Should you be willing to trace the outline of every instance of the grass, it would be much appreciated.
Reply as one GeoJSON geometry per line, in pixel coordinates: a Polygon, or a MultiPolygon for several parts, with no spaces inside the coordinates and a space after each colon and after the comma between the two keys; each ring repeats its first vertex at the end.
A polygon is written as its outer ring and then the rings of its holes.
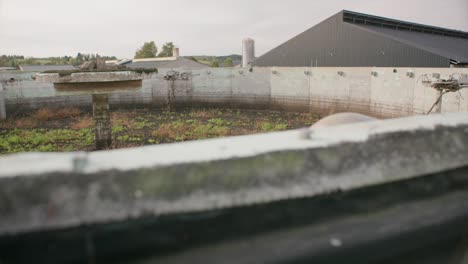
{"type": "Polygon", "coordinates": [[[51,110],[53,109],[43,108],[41,109],[40,109],[30,116],[36,120],[41,121],[46,121],[52,119],[54,115],[54,111],[51,110]]]}
{"type": "MultiPolygon", "coordinates": [[[[45,121],[64,119],[68,118],[79,117],[81,113],[80,109],[73,107],[65,107],[67,108],[56,109],[42,108],[26,116],[15,118],[10,118],[6,120],[0,122],[0,128],[10,129],[17,128],[34,128],[40,125],[41,122],[47,122],[45,121]]],[[[73,129],[87,128],[92,126],[92,119],[88,118],[88,120],[83,120],[83,118],[79,118],[77,122],[83,122],[76,125],[78,126],[73,129]]]]}
{"type": "Polygon", "coordinates": [[[131,123],[129,127],[140,130],[146,128],[152,127],[156,124],[153,122],[151,122],[141,117],[137,117],[136,120],[131,123]]]}
{"type": "Polygon", "coordinates": [[[195,110],[190,113],[190,117],[199,118],[209,118],[213,117],[217,115],[217,111],[215,110],[205,110],[201,109],[203,110],[195,110]]]}
{"type": "Polygon", "coordinates": [[[116,138],[118,141],[129,142],[138,142],[142,141],[142,138],[138,137],[132,137],[128,135],[122,135],[124,136],[119,136],[116,138]]]}
{"type": "Polygon", "coordinates": [[[116,125],[112,127],[112,133],[114,134],[122,132],[126,129],[125,128],[123,125],[116,125]]]}
{"type": "MultiPolygon", "coordinates": [[[[125,113],[114,113],[112,116],[112,123],[114,124],[113,133],[116,133],[121,132],[126,129],[134,129],[139,130],[150,127],[154,126],[156,124],[153,122],[151,122],[142,117],[138,116],[136,117],[132,117],[131,114],[125,113]]],[[[136,115],[136,113],[133,114],[136,115]]]]}
{"type": "Polygon", "coordinates": [[[86,117],[79,118],[75,120],[77,121],[70,126],[72,127],[70,128],[80,130],[78,129],[92,128],[94,124],[94,122],[92,118],[88,116],[84,116],[86,117]]]}
{"type": "Polygon", "coordinates": [[[132,123],[133,122],[130,114],[125,112],[118,112],[116,113],[112,113],[111,120],[114,125],[121,125],[126,127],[130,127],[132,123]]]}
{"type": "Polygon", "coordinates": [[[181,124],[177,122],[173,122],[173,123],[164,124],[162,125],[157,129],[152,132],[152,136],[154,137],[161,138],[166,138],[172,140],[178,141],[182,141],[188,139],[188,137],[189,125],[183,124],[181,124]]]}
{"type": "Polygon", "coordinates": [[[288,128],[288,124],[282,123],[274,123],[266,121],[260,121],[256,123],[257,130],[258,129],[265,132],[274,131],[285,130],[288,128]]]}
{"type": "Polygon", "coordinates": [[[226,121],[221,118],[211,118],[213,119],[209,119],[208,122],[209,123],[216,126],[227,126],[231,125],[231,122],[226,121]]]}
{"type": "Polygon", "coordinates": [[[160,127],[152,132],[152,136],[158,138],[164,138],[176,141],[180,141],[202,139],[229,136],[231,130],[228,125],[230,123],[220,118],[208,120],[208,123],[197,121],[190,119],[184,122],[180,121],[175,121],[171,123],[161,125],[160,127]]]}
{"type": "Polygon", "coordinates": [[[68,108],[54,109],[46,108],[42,108],[31,114],[31,117],[39,121],[45,121],[55,119],[60,119],[74,117],[80,116],[81,112],[80,109],[71,107],[66,107],[68,108]]]}
{"type": "MultiPolygon", "coordinates": [[[[180,111],[137,110],[131,111],[117,111],[111,114],[113,142],[110,149],[177,142],[182,141],[203,139],[275,131],[309,126],[319,118],[311,113],[286,113],[274,111],[217,109],[193,109],[180,111]]],[[[82,150],[89,151],[94,149],[94,122],[89,113],[81,113],[77,108],[67,108],[56,110],[44,108],[27,115],[0,121],[0,154],[34,151],[71,151],[82,150]]]]}
{"type": "Polygon", "coordinates": [[[35,119],[30,117],[26,117],[14,121],[14,127],[19,128],[32,128],[36,127],[38,122],[37,119],[35,119]]]}
{"type": "Polygon", "coordinates": [[[0,147],[3,153],[32,152],[38,151],[40,152],[63,151],[70,151],[77,147],[90,147],[94,142],[94,135],[92,129],[81,129],[77,130],[67,129],[55,129],[51,130],[39,129],[30,129],[26,130],[22,129],[14,129],[0,135],[0,147]],[[72,149],[69,144],[74,144],[72,149]]]}

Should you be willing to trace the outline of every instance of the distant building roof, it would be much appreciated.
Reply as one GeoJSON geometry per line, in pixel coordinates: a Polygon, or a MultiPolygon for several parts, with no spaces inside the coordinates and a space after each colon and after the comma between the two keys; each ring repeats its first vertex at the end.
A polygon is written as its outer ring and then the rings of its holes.
{"type": "Polygon", "coordinates": [[[139,59],[135,59],[129,63],[123,64],[126,66],[133,69],[138,68],[191,68],[195,69],[200,68],[209,68],[209,66],[183,57],[168,57],[166,58],[161,58],[139,59]]]}
{"type": "Polygon", "coordinates": [[[454,37],[435,34],[398,30],[389,28],[355,24],[355,26],[397,41],[403,43],[407,44],[438,55],[451,59],[453,63],[468,63],[468,38],[454,37]]]}
{"type": "Polygon", "coordinates": [[[115,60],[106,60],[105,63],[109,65],[124,65],[128,63],[132,62],[132,59],[119,59],[115,60]]]}
{"type": "Polygon", "coordinates": [[[20,68],[22,71],[39,72],[49,71],[58,70],[72,70],[76,69],[74,66],[70,65],[21,65],[20,68]]]}
{"type": "Polygon", "coordinates": [[[252,66],[274,66],[307,67],[315,66],[330,67],[367,67],[371,66],[384,67],[449,67],[453,65],[468,65],[468,32],[425,25],[359,13],[344,10],[327,19],[277,47],[253,61],[252,66]]]}

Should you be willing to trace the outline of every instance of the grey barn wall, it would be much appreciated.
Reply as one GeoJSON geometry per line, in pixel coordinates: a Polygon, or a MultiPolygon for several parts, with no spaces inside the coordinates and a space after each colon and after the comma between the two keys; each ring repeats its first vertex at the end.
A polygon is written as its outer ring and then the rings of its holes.
{"type": "Polygon", "coordinates": [[[343,22],[343,13],[338,13],[317,25],[298,35],[258,58],[252,64],[256,66],[265,67],[279,66],[284,67],[311,67],[315,66],[322,67],[367,67],[371,66],[380,67],[449,67],[451,63],[449,59],[389,38],[364,29],[349,23],[343,22]]]}
{"type": "MultiPolygon", "coordinates": [[[[432,68],[336,68],[286,68],[274,67],[272,68],[254,68],[251,73],[248,68],[229,68],[189,70],[174,69],[183,72],[188,72],[191,77],[186,81],[178,80],[173,83],[162,79],[167,69],[161,69],[156,79],[144,80],[142,88],[137,91],[118,93],[110,95],[111,108],[166,107],[168,94],[170,94],[173,105],[186,107],[197,106],[235,107],[259,109],[272,109],[298,111],[309,111],[324,114],[347,111],[357,112],[384,118],[406,116],[426,113],[436,101],[439,93],[421,80],[425,79],[433,80],[433,73],[439,73],[441,78],[448,78],[454,74],[468,74],[468,69],[432,68]],[[407,76],[408,72],[413,73],[414,77],[407,76]],[[170,93],[172,86],[174,93],[170,93]]],[[[56,107],[75,106],[91,110],[92,100],[91,95],[63,96],[54,90],[53,84],[36,82],[29,76],[10,73],[0,75],[1,90],[0,95],[0,113],[5,112],[7,116],[31,111],[44,107],[56,107]],[[8,80],[15,77],[15,81],[8,80]]],[[[441,112],[453,112],[468,111],[468,96],[468,89],[464,89],[458,92],[444,95],[441,112]]]]}
{"type": "Polygon", "coordinates": [[[336,49],[342,52],[327,61],[331,64],[335,65],[344,62],[343,66],[368,66],[370,65],[378,67],[426,67],[429,65],[432,67],[450,67],[450,60],[441,56],[383,36],[366,30],[366,29],[347,23],[342,23],[342,36],[336,42],[336,49]]]}

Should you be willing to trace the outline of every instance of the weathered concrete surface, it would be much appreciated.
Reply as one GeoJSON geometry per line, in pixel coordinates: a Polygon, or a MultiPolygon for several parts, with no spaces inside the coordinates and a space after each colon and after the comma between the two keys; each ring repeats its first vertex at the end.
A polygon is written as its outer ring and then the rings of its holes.
{"type": "Polygon", "coordinates": [[[242,69],[233,69],[232,90],[232,104],[235,106],[264,109],[268,109],[269,107],[271,96],[271,73],[269,68],[256,68],[251,71],[246,68],[242,69]]]}
{"type": "Polygon", "coordinates": [[[290,110],[309,111],[311,77],[312,73],[309,68],[290,68],[286,69],[280,68],[272,68],[271,81],[271,107],[280,109],[281,110],[290,110]],[[285,87],[289,87],[286,90],[285,87]]]}
{"type": "Polygon", "coordinates": [[[97,150],[107,149],[112,143],[112,126],[110,113],[109,106],[109,99],[107,94],[94,94],[93,97],[93,117],[95,124],[95,146],[97,150]]]}
{"type": "Polygon", "coordinates": [[[38,73],[34,72],[15,71],[9,71],[7,72],[0,72],[0,81],[8,81],[12,79],[12,78],[16,80],[16,81],[27,80],[32,80],[32,77],[36,75],[38,73]]]}
{"type": "Polygon", "coordinates": [[[87,61],[83,63],[80,67],[80,69],[85,70],[92,70],[97,68],[96,62],[94,61],[87,61]]]}
{"type": "Polygon", "coordinates": [[[332,126],[347,124],[364,122],[368,122],[377,120],[378,119],[374,118],[364,115],[355,113],[340,113],[336,114],[330,115],[320,120],[312,125],[311,128],[331,127],[332,126]]]}
{"type": "Polygon", "coordinates": [[[371,94],[370,81],[370,68],[359,68],[355,69],[330,67],[319,70],[312,70],[311,74],[310,89],[310,106],[311,110],[327,114],[331,114],[339,112],[348,111],[348,109],[353,109],[352,112],[362,113],[371,115],[375,114],[370,109],[370,98],[371,94]]]}
{"type": "Polygon", "coordinates": [[[320,195],[338,190],[344,191],[418,177],[429,174],[468,166],[468,113],[455,113],[369,122],[339,126],[323,129],[303,130],[193,142],[103,152],[50,154],[38,153],[11,155],[0,158],[0,235],[77,226],[92,223],[98,223],[185,212],[193,212],[320,195]]]}
{"type": "Polygon", "coordinates": [[[137,92],[142,88],[142,80],[134,80],[132,81],[128,81],[122,82],[118,81],[114,82],[80,83],[60,83],[54,84],[55,91],[58,96],[67,96],[86,95],[105,94],[137,92]]]}
{"type": "Polygon", "coordinates": [[[128,71],[119,71],[115,72],[92,72],[72,73],[69,75],[64,76],[60,76],[59,73],[40,73],[36,75],[36,79],[38,82],[59,83],[68,83],[105,82],[129,81],[136,80],[141,80],[145,78],[149,78],[154,74],[146,74],[128,71]]]}
{"type": "Polygon", "coordinates": [[[427,176],[343,192],[335,192],[308,198],[301,198],[192,213],[181,213],[155,217],[150,215],[141,219],[127,219],[115,222],[105,222],[78,227],[6,236],[0,236],[0,259],[5,263],[136,263],[146,259],[143,263],[223,263],[231,261],[237,263],[277,263],[280,259],[288,263],[300,259],[305,263],[317,263],[330,264],[346,262],[368,264],[382,263],[381,259],[394,258],[399,261],[388,261],[383,263],[417,264],[424,263],[446,263],[460,253],[464,253],[458,243],[463,235],[468,219],[468,180],[465,176],[468,172],[468,166],[427,176]],[[416,258],[414,248],[419,252],[416,258]]]}
{"type": "MultiPolygon", "coordinates": [[[[383,118],[407,116],[427,113],[437,99],[437,91],[431,87],[430,81],[435,81],[434,75],[447,80],[452,75],[460,76],[468,73],[468,68],[447,69],[429,68],[331,68],[255,68],[217,69],[192,70],[188,69],[161,69],[159,73],[143,77],[143,90],[113,95],[110,99],[111,108],[115,105],[119,107],[151,106],[158,107],[167,105],[168,94],[174,94],[172,100],[175,105],[186,106],[198,105],[202,106],[239,107],[310,111],[328,114],[339,112],[355,112],[383,118]],[[178,80],[171,84],[162,79],[166,72],[173,70],[190,75],[187,81],[178,80]]],[[[14,114],[18,111],[28,111],[43,107],[70,105],[91,107],[91,97],[72,98],[62,97],[50,84],[33,81],[29,74],[0,73],[0,81],[4,81],[6,113],[14,114]],[[12,77],[15,81],[5,82],[12,77]]],[[[443,96],[441,113],[468,111],[468,99],[468,89],[463,89],[458,93],[449,93],[443,96]]],[[[104,76],[98,76],[99,81],[111,80],[104,76]]],[[[73,75],[77,81],[83,81],[79,75],[73,75]]]]}
{"type": "MultiPolygon", "coordinates": [[[[416,73],[415,77],[411,78],[407,76],[408,69],[400,68],[396,69],[388,68],[373,68],[373,71],[378,75],[374,76],[369,75],[370,81],[370,87],[372,87],[372,91],[370,94],[370,112],[375,113],[379,116],[384,116],[388,113],[392,113],[393,116],[404,115],[423,114],[414,111],[413,105],[415,97],[414,92],[414,86],[421,74],[416,73]]],[[[425,91],[429,94],[433,89],[432,89],[429,84],[423,86],[425,91]]],[[[432,98],[426,98],[427,101],[432,101],[432,98]]]]}
{"type": "MultiPolygon", "coordinates": [[[[241,264],[260,263],[402,263],[406,264],[429,263],[457,263],[466,263],[462,260],[465,248],[461,245],[444,239],[448,236],[461,237],[465,227],[468,214],[468,202],[462,202],[468,198],[468,192],[464,192],[459,189],[448,195],[438,195],[437,199],[422,199],[416,202],[401,201],[398,205],[383,210],[373,207],[366,210],[366,201],[362,201],[361,207],[365,210],[360,213],[350,204],[348,199],[344,199],[339,202],[352,216],[342,215],[338,217],[308,224],[293,228],[281,228],[276,231],[266,233],[252,234],[240,239],[230,240],[224,239],[219,242],[201,246],[175,253],[168,256],[154,256],[138,262],[142,264],[163,263],[171,264],[194,263],[200,264],[209,263],[241,264]],[[407,253],[408,249],[418,248],[418,258],[414,256],[416,252],[407,253]],[[381,262],[390,256],[398,260],[381,262]],[[453,221],[454,216],[460,217],[458,222],[453,221]]],[[[368,199],[380,199],[388,189],[376,194],[368,199]]],[[[323,213],[323,207],[309,213],[315,213],[316,219],[324,216],[316,216],[323,213]]],[[[404,186],[395,186],[394,189],[405,190],[404,186]]],[[[437,185],[432,188],[438,189],[437,185]]]]}
{"type": "Polygon", "coordinates": [[[224,105],[230,105],[232,101],[232,87],[233,71],[230,69],[216,69],[215,74],[211,74],[211,69],[201,69],[192,71],[193,103],[196,104],[210,106],[217,106],[221,107],[224,105]]]}

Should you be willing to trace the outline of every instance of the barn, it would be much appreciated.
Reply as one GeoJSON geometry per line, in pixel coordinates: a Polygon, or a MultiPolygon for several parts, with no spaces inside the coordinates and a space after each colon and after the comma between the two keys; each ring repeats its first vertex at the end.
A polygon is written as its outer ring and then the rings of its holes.
{"type": "Polygon", "coordinates": [[[419,24],[344,10],[280,45],[252,62],[253,66],[315,67],[449,67],[468,67],[468,32],[419,24]]]}

